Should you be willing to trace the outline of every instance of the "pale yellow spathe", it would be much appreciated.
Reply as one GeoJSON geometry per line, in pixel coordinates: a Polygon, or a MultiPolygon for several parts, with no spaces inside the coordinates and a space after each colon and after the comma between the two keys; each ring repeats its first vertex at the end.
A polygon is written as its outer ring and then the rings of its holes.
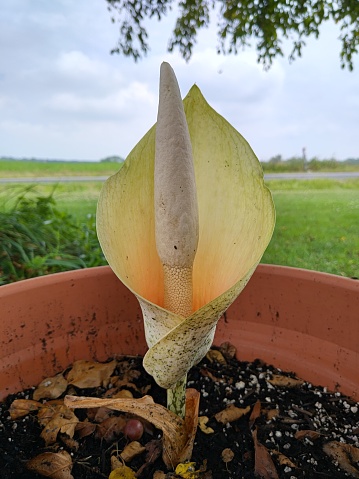
{"type": "Polygon", "coordinates": [[[117,276],[139,299],[144,316],[147,343],[150,348],[144,359],[144,365],[161,387],[169,388],[187,372],[189,368],[203,357],[212,343],[217,321],[221,315],[235,299],[248,281],[269,243],[275,225],[275,213],[271,194],[264,184],[260,164],[245,139],[225,120],[208,105],[197,86],[193,86],[183,102],[191,139],[196,181],[199,216],[199,241],[193,268],[193,314],[186,319],[163,309],[163,271],[156,249],[154,228],[154,180],[155,126],[149,131],[132,151],[120,171],[107,180],[102,190],[98,205],[97,220],[98,236],[106,258],[117,276]]]}

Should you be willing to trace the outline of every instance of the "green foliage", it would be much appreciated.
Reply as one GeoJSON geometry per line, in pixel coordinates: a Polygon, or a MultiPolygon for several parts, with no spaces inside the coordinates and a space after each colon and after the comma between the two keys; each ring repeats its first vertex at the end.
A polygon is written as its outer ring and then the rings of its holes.
{"type": "MultiPolygon", "coordinates": [[[[341,66],[353,70],[353,55],[358,53],[359,37],[359,0],[269,0],[211,0],[180,0],[178,3],[179,13],[169,46],[171,52],[176,46],[186,60],[190,59],[199,29],[209,26],[212,11],[218,11],[219,15],[217,35],[219,40],[218,53],[237,53],[239,48],[248,46],[254,40],[258,56],[258,61],[269,67],[276,56],[283,56],[283,38],[292,40],[292,50],[288,58],[292,60],[301,55],[306,38],[310,36],[319,37],[321,23],[332,20],[340,26],[341,32],[339,39],[341,43],[341,66]]],[[[114,22],[118,19],[120,26],[120,34],[117,47],[111,53],[121,53],[137,60],[149,51],[148,36],[144,23],[146,19],[155,17],[159,20],[166,16],[173,6],[173,0],[106,0],[114,22]]]]}
{"type": "Polygon", "coordinates": [[[276,155],[266,162],[262,162],[262,168],[265,173],[296,172],[310,171],[313,172],[334,172],[359,171],[359,159],[348,159],[344,161],[338,161],[332,158],[320,160],[315,157],[308,160],[303,157],[294,157],[284,160],[281,155],[276,155]]]}
{"type": "Polygon", "coordinates": [[[26,188],[17,198],[15,204],[10,210],[0,212],[0,284],[11,282],[51,273],[106,264],[96,236],[94,215],[88,215],[84,221],[78,222],[72,216],[57,209],[53,195],[30,197],[31,190],[26,188]]]}
{"type": "MultiPolygon", "coordinates": [[[[95,230],[95,215],[97,199],[101,183],[64,183],[57,186],[55,193],[49,185],[40,185],[24,191],[22,187],[8,187],[1,189],[3,199],[0,203],[0,284],[59,271],[97,265],[106,264],[98,243],[95,230]],[[20,203],[23,196],[26,201],[23,211],[20,203]],[[58,237],[64,234],[66,241],[58,237]],[[38,203],[37,198],[43,198],[38,203]]],[[[297,180],[269,180],[267,184],[273,193],[277,214],[277,222],[273,238],[261,262],[325,271],[349,277],[359,277],[359,242],[358,229],[359,205],[359,178],[341,180],[325,179],[297,180]]]]}

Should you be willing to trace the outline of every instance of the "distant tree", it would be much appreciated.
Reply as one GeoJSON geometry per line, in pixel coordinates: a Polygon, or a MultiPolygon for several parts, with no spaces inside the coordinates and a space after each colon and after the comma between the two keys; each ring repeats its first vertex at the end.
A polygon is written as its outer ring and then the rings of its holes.
{"type": "Polygon", "coordinates": [[[125,160],[121,157],[114,155],[115,156],[111,156],[101,159],[100,162],[117,162],[119,163],[124,161],[125,160]]]}
{"type": "Polygon", "coordinates": [[[274,164],[274,165],[277,164],[284,162],[283,161],[282,155],[279,154],[275,156],[271,158],[270,157],[269,163],[274,164]]]}
{"type": "MultiPolygon", "coordinates": [[[[289,39],[292,43],[292,50],[289,56],[290,61],[300,57],[306,38],[311,36],[318,37],[321,24],[331,19],[340,26],[341,51],[340,56],[341,66],[353,71],[353,56],[358,53],[359,39],[359,0],[187,0],[180,0],[178,4],[178,16],[167,50],[172,51],[177,47],[185,60],[189,60],[197,40],[198,31],[210,24],[211,11],[215,10],[219,12],[217,34],[218,40],[217,53],[237,53],[239,48],[248,46],[254,41],[259,62],[268,68],[272,63],[274,58],[284,54],[282,47],[283,39],[289,39]]],[[[172,0],[106,0],[113,22],[119,21],[120,33],[118,44],[110,53],[120,53],[138,60],[149,51],[148,32],[144,26],[145,19],[155,17],[159,20],[166,16],[176,3],[172,0]]]]}

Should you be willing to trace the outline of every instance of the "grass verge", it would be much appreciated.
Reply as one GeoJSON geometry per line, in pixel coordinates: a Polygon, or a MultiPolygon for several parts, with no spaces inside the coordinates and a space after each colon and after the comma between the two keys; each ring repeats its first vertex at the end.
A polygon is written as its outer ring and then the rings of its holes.
{"type": "MultiPolygon", "coordinates": [[[[11,281],[54,271],[105,264],[97,239],[95,229],[95,216],[97,199],[102,185],[98,181],[88,183],[66,183],[54,185],[33,185],[24,189],[24,185],[0,185],[0,215],[8,214],[19,226],[21,230],[16,230],[16,225],[6,220],[1,215],[0,250],[0,268],[4,279],[4,263],[9,272],[12,264],[19,263],[23,271],[9,273],[11,281]],[[34,229],[34,238],[24,235],[23,222],[28,227],[34,229]],[[5,232],[16,231],[15,237],[11,236],[4,240],[5,232]],[[48,197],[46,208],[41,204],[40,197],[48,197]],[[23,195],[30,203],[18,201],[23,195]],[[21,249],[20,242],[25,244],[24,254],[21,249]]],[[[267,183],[272,192],[277,212],[277,222],[272,240],[262,259],[263,263],[277,264],[322,271],[349,277],[359,277],[359,179],[337,181],[321,179],[307,181],[283,180],[271,180],[267,183]]]]}

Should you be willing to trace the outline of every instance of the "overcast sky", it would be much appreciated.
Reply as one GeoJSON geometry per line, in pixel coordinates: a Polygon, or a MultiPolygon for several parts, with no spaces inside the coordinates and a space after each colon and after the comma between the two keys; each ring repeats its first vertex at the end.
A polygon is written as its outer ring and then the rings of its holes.
{"type": "Polygon", "coordinates": [[[125,157],[156,120],[159,68],[162,61],[169,61],[175,70],[184,97],[193,83],[198,85],[209,103],[235,127],[249,142],[259,158],[264,161],[279,153],[286,158],[301,154],[304,146],[309,157],[345,159],[349,157],[359,157],[359,58],[355,59],[355,72],[340,69],[338,31],[335,25],[324,26],[319,40],[308,40],[302,57],[290,65],[287,59],[276,60],[269,72],[257,63],[254,49],[248,49],[235,56],[217,56],[215,28],[203,32],[188,64],[177,54],[167,54],[166,49],[174,19],[158,23],[155,19],[149,25],[151,51],[145,59],[136,63],[130,59],[108,53],[116,44],[118,26],[111,23],[105,0],[5,0],[0,3],[0,156],[98,160],[111,155],[125,157]]]}

